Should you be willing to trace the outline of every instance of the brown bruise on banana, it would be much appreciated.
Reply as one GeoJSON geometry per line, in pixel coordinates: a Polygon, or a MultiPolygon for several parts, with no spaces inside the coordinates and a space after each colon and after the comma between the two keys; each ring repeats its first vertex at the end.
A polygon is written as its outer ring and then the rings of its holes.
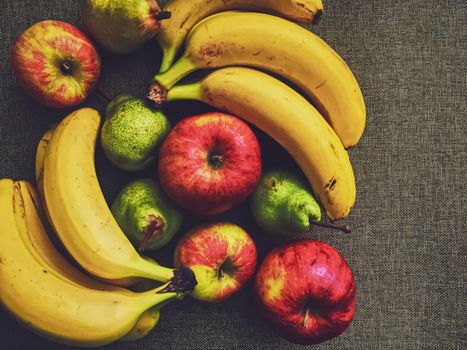
{"type": "Polygon", "coordinates": [[[338,179],[334,177],[332,177],[325,186],[324,189],[330,192],[334,190],[337,183],[338,179]]]}
{"type": "Polygon", "coordinates": [[[224,51],[222,43],[218,43],[214,42],[215,43],[207,43],[201,46],[199,50],[199,54],[204,57],[209,57],[209,58],[213,57],[217,57],[222,55],[224,51]]]}

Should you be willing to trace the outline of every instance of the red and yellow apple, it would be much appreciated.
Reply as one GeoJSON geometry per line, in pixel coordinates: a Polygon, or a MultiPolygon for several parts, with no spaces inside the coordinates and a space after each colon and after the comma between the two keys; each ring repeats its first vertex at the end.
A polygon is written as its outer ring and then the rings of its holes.
{"type": "Polygon", "coordinates": [[[346,330],[353,319],[355,307],[355,281],[351,270],[338,251],[330,245],[314,240],[301,240],[275,249],[267,255],[258,270],[255,282],[255,293],[261,315],[272,328],[285,338],[292,342],[302,344],[316,344],[338,336],[346,330]]]}
{"type": "Polygon", "coordinates": [[[91,42],[79,29],[72,25],[64,22],[47,20],[35,24],[29,28],[17,39],[12,52],[12,64],[14,75],[19,86],[38,102],[50,107],[59,108],[71,107],[82,103],[93,89],[99,79],[101,62],[99,55],[91,42]]]}
{"type": "Polygon", "coordinates": [[[254,190],[261,176],[261,162],[260,147],[256,137],[248,125],[237,117],[221,113],[211,113],[184,119],[175,126],[162,145],[159,156],[159,179],[163,188],[174,201],[183,207],[203,215],[214,215],[227,211],[243,200],[254,190]]]}
{"type": "Polygon", "coordinates": [[[182,237],[175,250],[174,259],[175,267],[186,266],[192,269],[195,274],[198,283],[193,292],[193,296],[198,299],[209,302],[218,302],[228,298],[242,288],[254,273],[257,261],[257,254],[256,247],[251,237],[239,226],[229,223],[215,223],[194,228],[182,237]]]}

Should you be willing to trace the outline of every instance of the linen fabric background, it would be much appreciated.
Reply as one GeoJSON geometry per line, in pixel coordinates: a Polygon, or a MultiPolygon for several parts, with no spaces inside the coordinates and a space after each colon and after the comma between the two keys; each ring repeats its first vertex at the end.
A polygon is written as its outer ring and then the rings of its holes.
{"type": "MultiPolygon", "coordinates": [[[[320,24],[309,28],[325,40],[344,58],[359,80],[365,97],[368,113],[367,128],[359,145],[349,151],[356,175],[358,195],[356,205],[347,221],[354,229],[350,236],[316,228],[309,236],[322,240],[336,247],[352,267],[357,283],[357,307],[354,321],[344,335],[320,345],[305,347],[292,344],[280,338],[258,319],[252,301],[252,284],[227,302],[208,306],[189,298],[169,305],[162,310],[160,323],[152,333],[141,341],[105,346],[108,350],[193,349],[401,349],[461,350],[467,348],[467,306],[466,151],[466,84],[467,2],[460,0],[435,1],[431,0],[324,1],[325,11],[320,24]]],[[[50,125],[62,119],[69,111],[49,109],[34,102],[16,87],[10,66],[10,50],[17,36],[36,21],[53,19],[70,22],[81,28],[77,1],[68,0],[40,1],[2,1],[0,20],[0,177],[24,178],[33,181],[35,148],[42,134],[50,125]]],[[[136,53],[122,58],[102,51],[103,66],[100,89],[110,97],[126,91],[143,97],[146,84],[158,69],[161,52],[154,41],[136,53]]],[[[0,309],[0,346],[1,350],[20,349],[69,349],[37,337],[19,325],[0,309]]],[[[146,172],[133,174],[120,171],[109,163],[97,148],[97,170],[107,201],[111,202],[120,188],[132,179],[155,175],[155,166],[146,172]]],[[[215,219],[235,222],[249,231],[256,241],[261,258],[279,242],[259,230],[253,223],[246,204],[215,219]]],[[[265,169],[273,167],[294,167],[294,162],[278,145],[254,128],[261,142],[265,169]]],[[[200,103],[180,102],[165,108],[173,123],[183,117],[211,110],[200,103]]],[[[163,264],[171,265],[176,238],[169,246],[151,255],[163,264]]],[[[94,94],[83,104],[103,110],[106,101],[94,94]]],[[[204,219],[191,215],[186,220],[183,231],[204,219]]]]}

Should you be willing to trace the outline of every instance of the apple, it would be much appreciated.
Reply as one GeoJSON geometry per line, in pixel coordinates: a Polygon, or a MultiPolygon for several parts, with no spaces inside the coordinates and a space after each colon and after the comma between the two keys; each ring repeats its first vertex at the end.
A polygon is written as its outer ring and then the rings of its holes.
{"type": "Polygon", "coordinates": [[[50,107],[63,108],[74,106],[83,102],[93,89],[99,79],[101,62],[99,55],[89,39],[76,27],[65,22],[46,20],[33,25],[24,32],[17,40],[12,51],[12,67],[18,85],[36,101],[50,107]]]}
{"type": "Polygon", "coordinates": [[[177,245],[174,254],[174,263],[176,267],[187,266],[192,269],[195,274],[198,283],[193,292],[193,296],[197,299],[209,302],[218,302],[228,298],[242,288],[254,273],[257,261],[257,254],[256,247],[251,237],[239,226],[229,223],[214,223],[194,228],[184,235],[177,245]]]}
{"type": "Polygon", "coordinates": [[[176,125],[162,145],[159,156],[159,179],[163,188],[174,201],[183,207],[203,215],[214,215],[227,211],[245,199],[254,189],[258,183],[261,175],[261,159],[259,142],[248,125],[237,117],[221,113],[209,113],[202,115],[186,118],[176,125]]]}
{"type": "Polygon", "coordinates": [[[270,252],[264,260],[258,270],[255,281],[255,297],[262,317],[272,328],[289,341],[300,344],[316,344],[338,336],[348,328],[354,316],[356,291],[354,278],[351,270],[338,251],[330,245],[314,240],[301,240],[277,248],[270,252]]]}

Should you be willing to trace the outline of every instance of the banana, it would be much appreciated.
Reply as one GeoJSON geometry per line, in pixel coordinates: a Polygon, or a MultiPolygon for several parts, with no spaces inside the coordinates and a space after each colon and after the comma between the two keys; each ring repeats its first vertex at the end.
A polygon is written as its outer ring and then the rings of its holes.
{"type": "MultiPolygon", "coordinates": [[[[105,291],[131,294],[125,289],[114,286],[104,284],[91,278],[80,271],[65,259],[54,246],[42,224],[41,219],[43,217],[38,195],[35,190],[29,183],[20,181],[15,184],[15,189],[21,197],[20,199],[23,204],[21,210],[14,211],[18,230],[25,244],[29,249],[32,256],[43,266],[48,268],[50,272],[61,279],[84,289],[88,288],[105,291]]],[[[159,307],[155,307],[144,312],[138,320],[132,330],[120,340],[133,340],[141,338],[148,334],[158,323],[160,316],[159,307]]],[[[37,153],[39,155],[47,148],[40,141],[37,153]]],[[[37,167],[42,168],[42,163],[36,163],[37,167]]],[[[44,136],[50,135],[50,131],[47,131],[44,136]]],[[[41,158],[37,156],[36,160],[41,158]]]]}
{"type": "Polygon", "coordinates": [[[318,196],[330,219],[334,220],[346,217],[355,201],[356,191],[354,175],[348,155],[336,134],[311,104],[299,94],[280,81],[264,73],[248,68],[232,67],[217,70],[210,74],[201,81],[195,84],[176,86],[168,91],[167,100],[172,101],[182,99],[193,99],[202,101],[214,107],[239,116],[258,127],[268,134],[286,149],[297,162],[305,174],[314,192],[318,196]]]}
{"type": "Polygon", "coordinates": [[[43,173],[44,171],[43,166],[45,158],[47,148],[53,133],[53,129],[51,128],[44,133],[39,142],[37,148],[36,152],[35,165],[35,175],[37,188],[41,197],[43,198],[43,173]]]}
{"type": "Polygon", "coordinates": [[[178,50],[182,45],[190,30],[201,20],[212,14],[229,10],[244,10],[265,12],[274,14],[301,23],[317,23],[323,11],[323,5],[321,0],[216,0],[171,0],[165,5],[164,10],[171,13],[171,17],[161,22],[161,26],[156,37],[163,51],[163,58],[160,71],[163,72],[170,68],[173,62],[178,50]]]}
{"type": "Polygon", "coordinates": [[[69,115],[55,129],[48,145],[44,162],[43,190],[47,211],[53,228],[67,250],[77,263],[90,274],[112,284],[121,285],[134,284],[139,277],[165,282],[174,276],[174,270],[159,265],[140,256],[128,240],[113,217],[100,188],[94,165],[94,151],[100,123],[100,114],[91,108],[83,108],[69,115]]]}
{"type": "Polygon", "coordinates": [[[119,340],[124,341],[132,341],[140,339],[144,337],[150,333],[154,329],[158,323],[160,319],[160,312],[158,307],[147,310],[147,311],[141,316],[136,324],[129,333],[128,333],[119,340]]]}
{"type": "Polygon", "coordinates": [[[265,14],[241,12],[223,12],[207,18],[197,24],[189,34],[184,54],[168,71],[155,76],[153,84],[149,87],[148,98],[159,104],[164,103],[164,92],[189,73],[197,69],[212,68],[237,65],[258,67],[281,75],[301,88],[331,125],[346,148],[357,144],[365,128],[366,118],[365,104],[357,80],[345,62],[331,47],[316,35],[296,24],[277,17],[265,14]]]}
{"type": "Polygon", "coordinates": [[[76,346],[91,347],[104,345],[120,339],[132,331],[142,314],[169,301],[183,297],[186,290],[176,288],[183,285],[189,290],[193,288],[193,281],[189,284],[181,283],[178,276],[168,283],[156,289],[142,293],[133,293],[124,289],[102,290],[84,287],[70,281],[52,266],[50,262],[46,262],[42,254],[54,253],[49,250],[45,253],[42,249],[44,245],[38,249],[34,244],[38,241],[32,238],[39,234],[34,230],[39,229],[41,235],[45,232],[38,221],[39,215],[34,205],[34,201],[25,183],[4,179],[0,183],[0,216],[3,220],[0,229],[0,303],[20,322],[38,335],[57,342],[76,346]]]}

